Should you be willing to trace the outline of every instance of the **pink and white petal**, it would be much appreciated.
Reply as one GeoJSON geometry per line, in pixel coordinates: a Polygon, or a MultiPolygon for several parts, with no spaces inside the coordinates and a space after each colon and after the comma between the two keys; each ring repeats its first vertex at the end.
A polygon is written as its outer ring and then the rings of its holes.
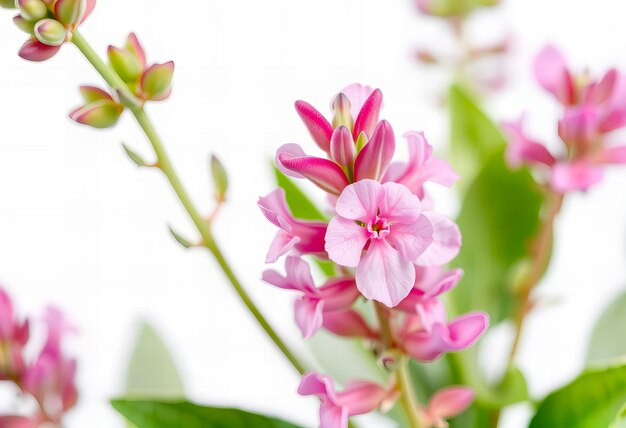
{"type": "Polygon", "coordinates": [[[319,397],[324,399],[328,397],[331,401],[336,402],[336,394],[332,377],[313,372],[309,372],[303,376],[297,391],[299,395],[307,396],[308,395],[316,395],[319,397]]]}
{"type": "Polygon", "coordinates": [[[265,270],[262,274],[262,280],[270,284],[283,289],[293,290],[297,289],[293,285],[289,279],[282,275],[278,272],[274,270],[265,270]]]}
{"type": "Polygon", "coordinates": [[[337,279],[332,279],[317,290],[320,298],[325,302],[325,311],[333,311],[351,306],[360,295],[353,278],[341,278],[337,279]]]}
{"type": "Polygon", "coordinates": [[[353,133],[353,137],[356,142],[361,132],[364,132],[368,137],[372,138],[379,119],[380,111],[382,107],[383,99],[382,93],[379,89],[375,89],[364,102],[363,105],[355,119],[353,133]]]}
{"type": "Polygon", "coordinates": [[[543,88],[554,95],[561,103],[568,105],[573,102],[574,94],[574,83],[564,58],[553,46],[547,46],[540,51],[535,60],[534,65],[534,69],[535,75],[538,81],[543,88]]]}
{"type": "Polygon", "coordinates": [[[358,83],[354,83],[349,85],[339,92],[347,96],[350,102],[351,106],[351,114],[353,118],[356,118],[361,110],[366,100],[367,100],[374,90],[375,89],[368,85],[363,85],[358,83]]]}
{"type": "Polygon", "coordinates": [[[411,261],[415,260],[426,251],[433,243],[434,232],[433,225],[424,215],[418,217],[417,221],[411,224],[404,224],[400,223],[392,225],[390,233],[386,238],[389,243],[397,250],[401,253],[405,260],[411,261]]]}
{"type": "Polygon", "coordinates": [[[459,180],[460,177],[449,163],[442,159],[435,157],[430,157],[424,165],[421,171],[421,173],[424,182],[430,181],[449,187],[459,180]]]}
{"type": "Polygon", "coordinates": [[[567,109],[563,117],[558,124],[558,132],[561,139],[569,145],[580,146],[584,147],[591,143],[596,138],[600,124],[600,118],[598,110],[593,107],[584,107],[580,108],[573,108],[567,109]]]}
{"type": "Polygon", "coordinates": [[[329,223],[325,238],[325,249],[330,259],[340,265],[350,267],[356,267],[359,263],[361,259],[363,249],[369,239],[366,229],[360,226],[353,221],[336,215],[329,223]]]}
{"type": "Polygon", "coordinates": [[[321,327],[324,319],[323,313],[324,307],[324,303],[318,299],[311,299],[304,296],[295,302],[294,307],[295,320],[305,339],[311,338],[321,327]]]}
{"type": "Polygon", "coordinates": [[[306,154],[299,144],[289,143],[281,146],[277,149],[275,157],[275,164],[278,169],[284,174],[291,177],[298,178],[303,178],[305,177],[301,174],[285,167],[279,160],[279,155],[296,158],[301,157],[305,157],[306,154]]]}
{"type": "Polygon", "coordinates": [[[330,141],[333,131],[333,127],[323,115],[311,105],[303,101],[296,101],[295,104],[296,111],[307,128],[311,136],[319,147],[326,152],[330,152],[330,141]]]}
{"type": "Polygon", "coordinates": [[[317,294],[317,290],[312,276],[310,267],[306,261],[299,257],[295,256],[289,256],[286,260],[285,266],[287,274],[287,277],[291,282],[295,288],[305,293],[313,295],[317,294]]]}
{"type": "Polygon", "coordinates": [[[355,220],[366,222],[370,221],[376,217],[380,205],[384,196],[382,185],[376,181],[372,180],[362,180],[346,187],[337,200],[335,208],[337,214],[346,219],[355,220]]]}
{"type": "Polygon", "coordinates": [[[348,428],[348,416],[349,418],[348,410],[344,407],[338,406],[330,402],[323,402],[320,407],[320,428],[348,428]]]}
{"type": "Polygon", "coordinates": [[[383,387],[375,383],[367,381],[358,380],[350,382],[346,387],[345,390],[337,394],[337,400],[342,406],[347,408],[350,416],[368,413],[377,409],[380,405],[389,395],[389,391],[383,387]]]}
{"type": "Polygon", "coordinates": [[[433,240],[431,244],[418,258],[414,260],[417,265],[422,266],[434,266],[446,264],[454,258],[459,252],[461,245],[461,234],[457,225],[450,219],[444,215],[431,211],[426,211],[422,213],[432,224],[433,230],[433,240]]]}
{"type": "Polygon", "coordinates": [[[306,178],[323,190],[332,194],[340,194],[349,183],[344,171],[334,162],[327,159],[310,156],[296,157],[287,153],[279,153],[277,156],[277,162],[287,169],[306,178]]]}
{"type": "Polygon", "coordinates": [[[362,316],[356,311],[349,309],[324,312],[323,320],[323,327],[336,335],[347,337],[356,337],[373,339],[378,337],[375,331],[372,330],[362,316]]]}
{"type": "Polygon", "coordinates": [[[356,270],[356,278],[357,288],[366,298],[378,301],[389,307],[394,307],[407,296],[413,287],[415,276],[415,270],[411,262],[405,259],[400,252],[395,249],[382,238],[381,240],[372,240],[370,245],[356,270]]]}
{"type": "Polygon", "coordinates": [[[550,184],[553,190],[562,193],[575,190],[585,190],[598,183],[603,179],[603,170],[601,166],[595,165],[582,159],[571,163],[567,162],[557,163],[552,169],[550,184]]]}
{"type": "Polygon", "coordinates": [[[435,360],[449,350],[448,343],[448,332],[446,326],[441,324],[437,324],[432,327],[430,332],[423,330],[416,331],[405,336],[402,345],[405,350],[414,358],[419,361],[426,362],[435,360]]]}
{"type": "Polygon", "coordinates": [[[489,318],[487,314],[482,312],[470,312],[455,319],[448,324],[449,338],[449,350],[453,351],[457,351],[465,349],[469,347],[477,341],[487,329],[489,324],[489,318]]]}
{"type": "Polygon", "coordinates": [[[599,162],[605,164],[622,164],[626,163],[626,146],[619,146],[615,147],[607,148],[601,153],[599,158],[599,162]]]}
{"type": "Polygon", "coordinates": [[[288,225],[295,221],[286,203],[285,192],[281,187],[273,191],[264,197],[260,197],[257,203],[257,205],[261,210],[264,215],[271,223],[280,228],[285,228],[289,229],[288,225]]]}
{"type": "Polygon", "coordinates": [[[518,167],[526,163],[542,163],[550,166],[554,164],[555,160],[554,158],[544,145],[539,142],[528,137],[523,130],[523,121],[523,117],[513,122],[506,122],[501,125],[509,140],[505,153],[507,161],[512,167],[518,167]]]}
{"type": "Polygon", "coordinates": [[[380,210],[380,216],[386,218],[389,222],[402,223],[407,225],[415,223],[419,219],[421,212],[421,203],[418,197],[413,194],[406,186],[396,183],[390,182],[383,184],[384,195],[379,206],[380,210]]]}
{"type": "Polygon", "coordinates": [[[432,415],[438,418],[449,418],[458,415],[468,408],[475,398],[475,393],[471,388],[459,386],[454,386],[439,390],[431,399],[428,406],[428,412],[432,415]]]}
{"type": "Polygon", "coordinates": [[[265,262],[269,264],[277,261],[281,256],[286,254],[296,246],[300,242],[300,238],[289,233],[283,230],[279,230],[271,244],[267,254],[265,262]]]}
{"type": "Polygon", "coordinates": [[[354,168],[354,173],[355,181],[360,181],[366,179],[379,180],[383,178],[388,167],[392,161],[395,150],[395,138],[393,130],[389,122],[382,120],[376,126],[368,142],[358,155],[355,161],[354,168]]]}
{"type": "MultiPolygon", "coordinates": [[[[454,288],[458,283],[464,274],[462,269],[455,269],[449,271],[444,274],[435,282],[430,284],[430,287],[422,289],[425,298],[433,298],[437,297],[446,292],[454,288]]],[[[415,284],[419,289],[420,284],[415,284]]]]}

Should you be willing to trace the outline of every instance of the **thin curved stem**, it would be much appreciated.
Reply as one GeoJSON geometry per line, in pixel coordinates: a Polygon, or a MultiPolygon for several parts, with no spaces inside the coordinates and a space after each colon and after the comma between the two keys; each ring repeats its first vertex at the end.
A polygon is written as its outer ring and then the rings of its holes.
{"type": "Polygon", "coordinates": [[[302,374],[307,370],[304,366],[273,329],[245,290],[224,256],[213,235],[209,224],[200,214],[183,186],[153,125],[140,103],[132,104],[136,99],[122,80],[117,75],[97,54],[78,32],[74,32],[72,42],[81,52],[112,89],[119,91],[121,98],[130,101],[128,107],[134,116],[150,142],[157,157],[157,165],[166,177],[175,193],[194,224],[203,240],[203,244],[213,255],[239,297],[266,333],[298,372],[302,374]]]}

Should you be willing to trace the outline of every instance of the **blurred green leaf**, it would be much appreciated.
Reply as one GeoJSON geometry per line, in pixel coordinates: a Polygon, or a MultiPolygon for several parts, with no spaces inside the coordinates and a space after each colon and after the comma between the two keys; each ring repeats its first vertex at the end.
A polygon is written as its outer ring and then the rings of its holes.
{"type": "Polygon", "coordinates": [[[145,160],[128,146],[124,143],[122,143],[123,148],[130,159],[134,164],[140,167],[148,166],[145,160]]]}
{"type": "Polygon", "coordinates": [[[588,350],[587,357],[587,361],[591,363],[595,363],[626,356],[626,336],[623,334],[617,334],[618,331],[622,332],[626,330],[626,291],[612,300],[597,321],[594,328],[588,350]]]}
{"type": "Polygon", "coordinates": [[[183,237],[170,226],[168,226],[169,231],[172,236],[179,244],[185,248],[190,248],[194,246],[190,241],[183,237]]]}
{"type": "Polygon", "coordinates": [[[513,171],[505,164],[504,151],[500,150],[493,155],[468,189],[457,221],[463,236],[463,244],[459,256],[451,263],[455,267],[462,268],[465,272],[463,280],[450,294],[453,307],[458,314],[473,310],[483,310],[490,314],[492,326],[510,316],[515,301],[511,281],[515,266],[528,256],[529,246],[539,227],[539,215],[543,200],[543,194],[527,170],[523,169],[513,171]]]}
{"type": "Polygon", "coordinates": [[[184,401],[178,402],[115,400],[111,403],[116,410],[139,428],[229,428],[233,427],[276,428],[299,428],[298,426],[281,420],[262,415],[229,408],[204,407],[184,401]]]}
{"type": "Polygon", "coordinates": [[[140,328],[127,372],[127,392],[129,397],[146,398],[144,397],[177,399],[185,397],[183,383],[173,360],[165,345],[151,326],[144,321],[140,328]]]}
{"type": "Polygon", "coordinates": [[[458,185],[463,193],[481,170],[487,161],[491,159],[495,153],[503,149],[506,145],[506,139],[498,127],[482,110],[470,94],[459,85],[452,85],[449,91],[449,103],[451,127],[450,131],[451,139],[451,156],[452,164],[462,178],[458,185]]]}
{"type": "Polygon", "coordinates": [[[539,407],[529,426],[531,428],[587,428],[620,427],[624,425],[624,406],[626,402],[626,364],[607,368],[590,370],[582,374],[571,383],[547,396],[539,407]]]}

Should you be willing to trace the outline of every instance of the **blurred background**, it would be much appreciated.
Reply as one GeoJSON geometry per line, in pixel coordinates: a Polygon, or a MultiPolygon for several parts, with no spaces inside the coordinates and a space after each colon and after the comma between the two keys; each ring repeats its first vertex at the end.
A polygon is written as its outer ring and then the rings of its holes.
{"type": "MultiPolygon", "coordinates": [[[[50,302],[62,307],[81,331],[72,343],[79,358],[80,404],[68,419],[68,426],[124,427],[107,400],[124,393],[127,363],[142,320],[148,320],[163,338],[183,376],[187,394],[195,401],[265,411],[312,427],[317,421],[316,399],[296,396],[298,377],[243,308],[209,255],[203,251],[185,251],[168,235],[167,224],[193,238],[193,229],[162,176],[154,171],[137,169],[122,152],[122,140],[141,153],[150,153],[146,141],[128,115],[111,131],[98,132],[72,124],[66,114],[80,102],[77,84],[102,83],[75,49],[67,45],[54,60],[33,66],[15,55],[24,35],[11,24],[12,11],[0,10],[0,83],[0,281],[14,297],[23,313],[34,313],[50,302]]],[[[215,225],[215,233],[251,293],[276,328],[305,352],[292,318],[292,296],[260,282],[265,252],[275,232],[256,208],[256,199],[274,188],[269,162],[276,147],[294,141],[315,150],[293,108],[293,100],[305,99],[325,112],[332,96],[349,83],[360,82],[381,88],[386,97],[383,114],[400,134],[408,130],[423,130],[440,155],[447,156],[448,122],[439,97],[450,77],[418,64],[414,52],[421,47],[452,49],[454,43],[439,21],[420,16],[412,0],[250,0],[174,2],[162,0],[101,1],[81,32],[102,55],[109,43],[121,44],[130,30],[138,33],[152,61],[176,61],[174,94],[168,102],[150,106],[150,111],[193,198],[208,212],[213,194],[208,171],[209,154],[218,154],[231,176],[230,198],[215,225]]],[[[569,380],[582,369],[589,333],[600,310],[626,286],[626,171],[617,169],[608,172],[605,182],[588,193],[570,196],[557,223],[554,253],[550,269],[538,292],[548,303],[530,315],[519,358],[533,395],[539,397],[569,380]]],[[[557,104],[534,83],[531,65],[534,54],[549,41],[562,49],[576,69],[591,64],[597,73],[612,65],[626,70],[624,5],[613,0],[504,0],[502,7],[477,13],[469,23],[472,37],[487,41],[511,34],[513,54],[505,65],[509,83],[502,92],[487,98],[487,109],[496,120],[514,119],[527,110],[527,127],[544,141],[556,140],[557,104]]],[[[491,331],[486,339],[486,361],[500,359],[507,349],[505,325],[491,331]]],[[[437,189],[434,196],[441,210],[453,216],[459,206],[452,191],[437,189]]],[[[506,412],[503,427],[525,426],[529,411],[520,405],[506,412]]]]}

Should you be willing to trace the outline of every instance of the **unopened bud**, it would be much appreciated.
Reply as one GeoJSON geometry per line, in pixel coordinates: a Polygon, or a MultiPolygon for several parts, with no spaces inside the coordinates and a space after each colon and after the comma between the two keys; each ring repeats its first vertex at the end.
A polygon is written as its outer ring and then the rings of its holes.
{"type": "Polygon", "coordinates": [[[36,21],[42,19],[46,17],[48,13],[48,7],[43,1],[39,0],[16,0],[15,5],[19,8],[21,16],[25,19],[32,21],[36,21]]]}
{"type": "Polygon", "coordinates": [[[213,155],[211,158],[210,164],[211,172],[215,188],[216,194],[215,196],[217,201],[220,202],[224,201],[227,192],[228,186],[228,178],[227,173],[224,167],[217,157],[213,155]]]}
{"type": "Polygon", "coordinates": [[[135,82],[141,75],[143,67],[137,57],[129,51],[117,48],[113,46],[109,46],[107,53],[112,67],[124,82],[135,82]]]}
{"type": "Polygon", "coordinates": [[[349,129],[346,126],[342,125],[334,130],[331,140],[331,144],[330,146],[332,159],[338,164],[349,171],[349,175],[351,175],[355,157],[356,155],[356,147],[349,129]]]}
{"type": "Polygon", "coordinates": [[[13,18],[13,21],[18,28],[26,33],[30,35],[34,35],[34,29],[35,23],[34,21],[30,21],[24,18],[20,15],[18,15],[13,18]]]}
{"type": "Polygon", "coordinates": [[[334,129],[342,125],[347,127],[348,129],[352,130],[354,125],[354,119],[351,114],[351,105],[350,101],[346,95],[340,92],[335,98],[332,107],[334,114],[332,125],[334,129]]]}
{"type": "Polygon", "coordinates": [[[122,114],[124,107],[115,101],[105,100],[100,100],[78,108],[70,113],[70,118],[75,121],[82,124],[96,128],[107,128],[114,125],[122,114]]]}
{"type": "Polygon", "coordinates": [[[174,69],[174,63],[171,61],[164,64],[155,64],[149,67],[142,75],[140,84],[142,92],[146,100],[162,100],[168,97],[171,91],[171,85],[174,69]]]}
{"type": "Polygon", "coordinates": [[[65,42],[67,36],[67,32],[64,26],[59,22],[53,19],[43,19],[34,26],[35,35],[41,43],[51,46],[59,46],[65,42]]]}
{"type": "Polygon", "coordinates": [[[54,14],[57,19],[63,24],[67,26],[76,25],[81,19],[84,12],[85,0],[57,0],[54,6],[54,14]]]}

